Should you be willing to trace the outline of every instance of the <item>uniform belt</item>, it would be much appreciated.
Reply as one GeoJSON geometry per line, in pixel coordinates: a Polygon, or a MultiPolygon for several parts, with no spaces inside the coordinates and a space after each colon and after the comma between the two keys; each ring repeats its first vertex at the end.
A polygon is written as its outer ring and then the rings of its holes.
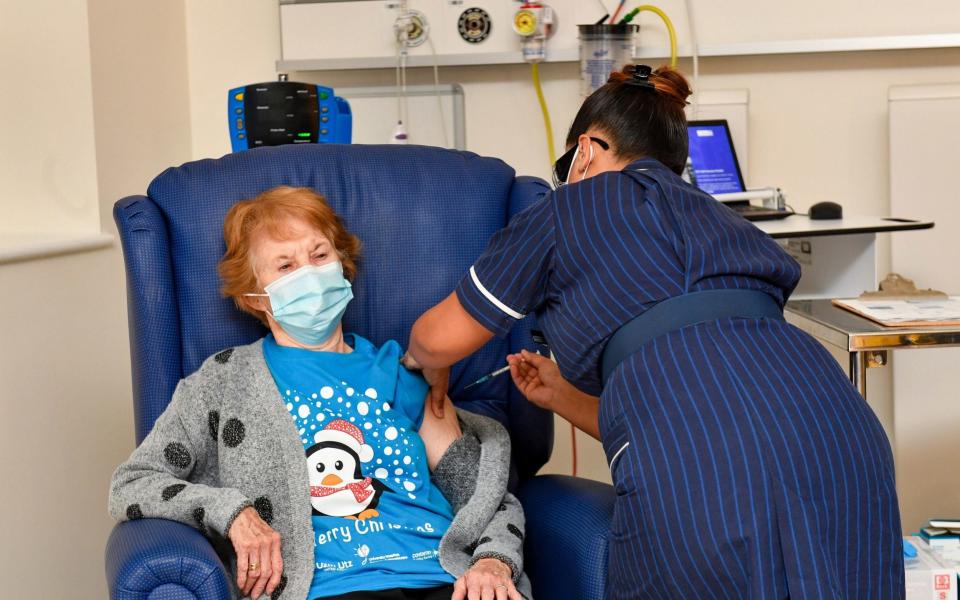
{"type": "Polygon", "coordinates": [[[601,360],[601,380],[604,385],[609,377],[621,362],[648,342],[660,336],[695,324],[729,318],[764,318],[784,321],[782,309],[772,297],[762,292],[753,290],[709,290],[673,297],[660,302],[622,326],[611,337],[604,349],[601,360]]]}

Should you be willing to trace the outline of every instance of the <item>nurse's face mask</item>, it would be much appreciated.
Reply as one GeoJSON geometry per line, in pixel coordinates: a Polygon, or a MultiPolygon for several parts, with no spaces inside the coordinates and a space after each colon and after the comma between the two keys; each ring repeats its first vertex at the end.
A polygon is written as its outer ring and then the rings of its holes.
{"type": "MultiPolygon", "coordinates": [[[[566,183],[570,182],[570,178],[579,153],[580,144],[578,143],[572,147],[554,163],[553,172],[553,180],[554,188],[558,188],[566,183]]],[[[597,144],[604,150],[609,150],[609,144],[600,138],[590,137],[590,141],[597,144]]],[[[588,168],[593,159],[594,150],[591,142],[590,149],[590,153],[587,164],[588,168]]]]}
{"type": "Polygon", "coordinates": [[[272,318],[296,341],[307,346],[317,346],[328,340],[335,330],[353,296],[350,282],[344,278],[341,262],[335,261],[320,266],[306,265],[272,282],[264,288],[265,294],[243,294],[249,296],[269,297],[272,318]]]}

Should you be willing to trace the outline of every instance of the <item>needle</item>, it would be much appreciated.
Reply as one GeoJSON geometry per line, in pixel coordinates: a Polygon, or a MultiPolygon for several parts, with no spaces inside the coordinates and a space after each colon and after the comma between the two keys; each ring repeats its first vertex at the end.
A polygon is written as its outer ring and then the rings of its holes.
{"type": "Polygon", "coordinates": [[[507,365],[488,374],[480,378],[479,379],[463,388],[465,390],[477,385],[484,383],[489,380],[502,374],[509,371],[511,365],[507,365]]]}

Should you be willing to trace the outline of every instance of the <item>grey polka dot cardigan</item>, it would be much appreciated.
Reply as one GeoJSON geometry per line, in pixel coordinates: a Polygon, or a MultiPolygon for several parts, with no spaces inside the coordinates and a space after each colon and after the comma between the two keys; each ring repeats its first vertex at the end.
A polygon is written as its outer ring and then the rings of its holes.
{"type": "MultiPolygon", "coordinates": [[[[314,570],[314,550],[308,475],[300,438],[279,395],[258,343],[226,350],[208,359],[196,373],[180,381],[170,403],[147,438],[113,474],[109,497],[109,512],[116,521],[152,517],[175,520],[197,528],[217,546],[230,548],[225,536],[238,513],[250,505],[281,535],[285,576],[271,598],[306,599],[314,570]]],[[[457,578],[480,558],[493,557],[511,565],[519,592],[530,599],[530,585],[522,570],[523,512],[518,500],[506,491],[510,450],[509,436],[502,426],[489,418],[457,410],[465,434],[447,450],[433,474],[433,480],[455,508],[455,518],[440,544],[439,560],[444,569],[457,578]]],[[[233,579],[233,596],[240,596],[233,579]]]]}

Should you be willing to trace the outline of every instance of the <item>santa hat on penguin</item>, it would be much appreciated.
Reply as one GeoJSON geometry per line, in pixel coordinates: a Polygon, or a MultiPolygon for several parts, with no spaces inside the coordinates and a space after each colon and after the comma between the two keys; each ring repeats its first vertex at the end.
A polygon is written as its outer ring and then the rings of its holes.
{"type": "Polygon", "coordinates": [[[342,419],[337,419],[327,424],[322,431],[317,433],[314,440],[318,443],[326,441],[331,442],[336,442],[342,444],[352,451],[359,459],[363,463],[369,462],[373,457],[374,452],[371,446],[365,443],[364,437],[360,429],[352,423],[342,419]]]}

